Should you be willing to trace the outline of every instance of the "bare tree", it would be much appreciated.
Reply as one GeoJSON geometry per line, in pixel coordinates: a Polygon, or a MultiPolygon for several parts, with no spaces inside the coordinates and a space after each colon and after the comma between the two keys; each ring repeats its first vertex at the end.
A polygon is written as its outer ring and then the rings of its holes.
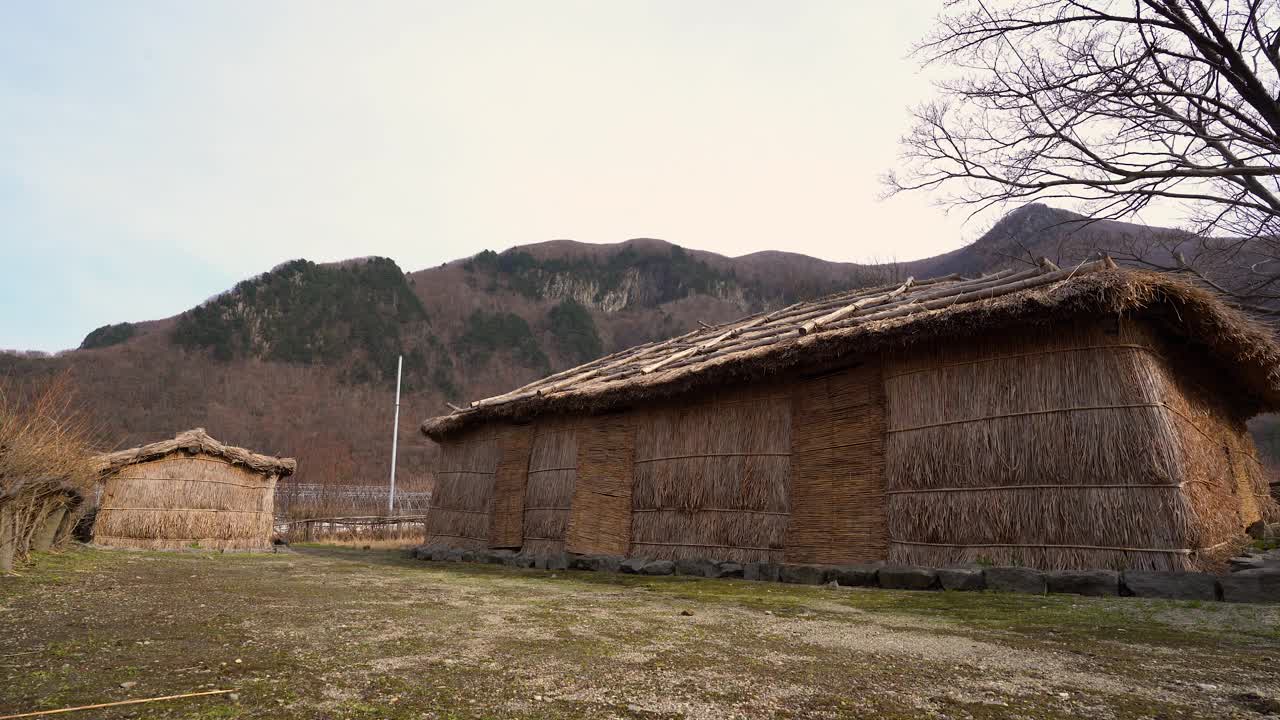
{"type": "Polygon", "coordinates": [[[1280,0],[948,0],[935,32],[918,45],[915,52],[927,63],[958,71],[939,83],[940,99],[914,109],[915,125],[903,140],[905,168],[884,178],[888,194],[909,190],[940,190],[943,202],[980,210],[996,204],[1067,198],[1093,218],[1120,219],[1156,204],[1176,206],[1185,218],[1187,233],[1116,249],[1147,266],[1191,273],[1236,297],[1240,304],[1267,311],[1280,297],[1280,0]]]}

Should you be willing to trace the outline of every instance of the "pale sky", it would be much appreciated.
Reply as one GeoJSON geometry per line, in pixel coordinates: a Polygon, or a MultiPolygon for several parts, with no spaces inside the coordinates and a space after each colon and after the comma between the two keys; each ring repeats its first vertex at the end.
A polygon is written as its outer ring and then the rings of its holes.
{"type": "Polygon", "coordinates": [[[647,236],[732,256],[776,248],[834,260],[915,259],[957,248],[984,228],[958,211],[948,216],[924,195],[878,201],[880,174],[894,166],[911,105],[930,98],[929,84],[907,52],[940,10],[940,0],[755,2],[743,0],[431,2],[284,0],[0,2],[0,348],[55,350],[76,346],[87,332],[103,324],[169,316],[287,259],[333,260],[370,254],[392,257],[404,270],[417,270],[480,251],[559,238],[606,243],[647,236]]]}

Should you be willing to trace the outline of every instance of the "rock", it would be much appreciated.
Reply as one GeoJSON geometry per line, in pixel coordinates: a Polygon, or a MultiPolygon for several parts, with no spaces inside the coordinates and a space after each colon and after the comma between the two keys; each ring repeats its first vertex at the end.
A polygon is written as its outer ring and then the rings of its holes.
{"type": "Polygon", "coordinates": [[[515,556],[515,552],[508,549],[493,550],[488,552],[484,561],[491,564],[507,564],[509,560],[515,556]]]}
{"type": "Polygon", "coordinates": [[[826,580],[826,568],[814,565],[794,564],[784,564],[780,566],[779,578],[783,583],[814,585],[822,585],[826,580]]]}
{"type": "Polygon", "coordinates": [[[1217,600],[1217,579],[1212,575],[1205,573],[1188,572],[1124,571],[1121,580],[1122,585],[1128,594],[1136,597],[1187,600],[1217,600]]]}
{"type": "Polygon", "coordinates": [[[594,569],[592,565],[592,557],[587,555],[579,555],[575,554],[569,556],[569,569],[575,570],[590,571],[594,569]]]}
{"type": "Polygon", "coordinates": [[[1260,569],[1266,565],[1266,559],[1260,556],[1248,555],[1237,557],[1229,559],[1230,572],[1236,572],[1254,569],[1260,569]]]}
{"type": "Polygon", "coordinates": [[[877,575],[881,565],[875,564],[857,564],[834,567],[828,571],[828,578],[836,582],[841,586],[851,587],[864,586],[874,586],[878,585],[877,575]]]}
{"type": "Polygon", "coordinates": [[[479,553],[477,551],[467,550],[463,550],[460,555],[459,561],[463,562],[472,563],[477,561],[479,553]]]}
{"type": "Polygon", "coordinates": [[[674,571],[674,562],[667,560],[655,560],[645,564],[640,571],[641,574],[653,576],[666,575],[671,575],[674,571]]]}
{"type": "Polygon", "coordinates": [[[137,681],[126,681],[119,684],[122,689],[131,689],[139,684],[137,681]]]}
{"type": "Polygon", "coordinates": [[[460,549],[450,549],[445,553],[444,560],[450,562],[462,562],[464,555],[464,551],[460,549]]]}
{"type": "Polygon", "coordinates": [[[430,560],[438,562],[445,561],[450,551],[450,548],[440,545],[431,547],[430,552],[430,560]]]}
{"type": "Polygon", "coordinates": [[[743,565],[733,562],[721,562],[716,564],[714,574],[708,577],[727,578],[742,578],[744,573],[743,565]]]}
{"type": "Polygon", "coordinates": [[[1073,571],[1051,571],[1044,574],[1048,592],[1092,596],[1115,596],[1119,594],[1120,573],[1110,570],[1097,570],[1073,571]]]}
{"type": "Polygon", "coordinates": [[[620,571],[625,574],[640,574],[644,566],[650,561],[645,558],[629,558],[624,560],[620,564],[620,571]]]}
{"type": "Polygon", "coordinates": [[[877,578],[880,587],[888,589],[915,590],[928,590],[934,588],[938,582],[936,571],[930,568],[895,565],[887,565],[878,569],[877,578]]]}
{"type": "Polygon", "coordinates": [[[568,569],[569,565],[569,558],[565,552],[547,554],[545,562],[546,569],[555,571],[568,569]]]}
{"type": "Polygon", "coordinates": [[[534,568],[538,559],[532,555],[521,553],[516,555],[511,559],[511,563],[514,567],[521,568],[534,568]]]}
{"type": "Polygon", "coordinates": [[[1250,524],[1246,529],[1247,535],[1255,539],[1264,539],[1266,532],[1266,523],[1260,519],[1250,524]]]}
{"type": "Polygon", "coordinates": [[[232,692],[227,694],[227,699],[232,702],[237,702],[241,699],[239,693],[232,692]]]}
{"type": "Polygon", "coordinates": [[[991,567],[983,570],[986,589],[1001,592],[1008,592],[1032,594],[1046,594],[1047,586],[1043,572],[1034,569],[1019,567],[991,567]]]}
{"type": "Polygon", "coordinates": [[[692,611],[685,609],[680,612],[681,617],[682,616],[693,616],[694,613],[692,611]]]}
{"type": "Polygon", "coordinates": [[[1280,569],[1274,568],[1244,570],[1223,576],[1218,579],[1222,592],[1222,600],[1229,602],[1256,603],[1280,603],[1280,569]]]}
{"type": "Polygon", "coordinates": [[[715,577],[714,573],[716,569],[716,565],[713,561],[705,559],[682,559],[675,561],[674,574],[701,577],[715,577]]]}
{"type": "Polygon", "coordinates": [[[777,582],[780,577],[780,569],[777,564],[768,562],[751,562],[743,565],[743,578],[747,580],[758,581],[768,581],[777,582]]]}
{"type": "Polygon", "coordinates": [[[618,572],[623,559],[617,556],[605,555],[597,555],[590,558],[589,569],[598,572],[618,572]]]}
{"type": "Polygon", "coordinates": [[[981,568],[943,568],[936,571],[941,586],[944,590],[961,591],[980,591],[986,588],[984,575],[981,568]]]}

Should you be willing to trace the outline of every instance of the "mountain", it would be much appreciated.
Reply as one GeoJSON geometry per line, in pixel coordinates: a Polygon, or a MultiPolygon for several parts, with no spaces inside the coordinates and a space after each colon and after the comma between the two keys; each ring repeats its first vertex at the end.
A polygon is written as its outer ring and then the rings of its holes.
{"type": "Polygon", "coordinates": [[[405,358],[398,476],[407,485],[428,483],[434,446],[415,432],[421,420],[465,401],[497,394],[538,377],[632,345],[847,288],[955,272],[973,275],[1047,256],[1062,266],[1122,242],[1178,239],[1177,232],[1111,222],[1090,223],[1079,215],[1034,204],[1012,212],[974,243],[934,258],[887,265],[836,263],[792,253],[770,251],[732,258],[645,238],[605,245],[559,240],[482,253],[408,274],[387,258],[363,258],[325,265],[298,259],[273,268],[177,316],[155,321],[113,324],[89,332],[79,349],[51,357],[28,353],[0,355],[0,378],[27,388],[59,373],[69,372],[106,448],[129,447],[201,425],[221,440],[299,459],[299,482],[378,484],[387,476],[396,356],[405,358]]]}

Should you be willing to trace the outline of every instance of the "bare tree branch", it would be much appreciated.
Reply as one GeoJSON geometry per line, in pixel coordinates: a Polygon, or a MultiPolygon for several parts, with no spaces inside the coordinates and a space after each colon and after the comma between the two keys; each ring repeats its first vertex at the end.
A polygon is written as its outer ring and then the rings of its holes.
{"type": "Polygon", "coordinates": [[[1132,262],[1190,276],[1235,297],[1241,305],[1257,309],[1280,308],[1280,36],[1280,0],[948,0],[935,32],[914,49],[923,62],[962,69],[961,77],[938,83],[941,99],[914,109],[914,126],[902,140],[904,167],[885,176],[886,194],[923,189],[939,193],[943,202],[977,211],[996,205],[1057,198],[1068,199],[1093,218],[1121,219],[1155,206],[1181,210],[1188,229],[1166,248],[1147,241],[1125,250],[1132,262]]]}

